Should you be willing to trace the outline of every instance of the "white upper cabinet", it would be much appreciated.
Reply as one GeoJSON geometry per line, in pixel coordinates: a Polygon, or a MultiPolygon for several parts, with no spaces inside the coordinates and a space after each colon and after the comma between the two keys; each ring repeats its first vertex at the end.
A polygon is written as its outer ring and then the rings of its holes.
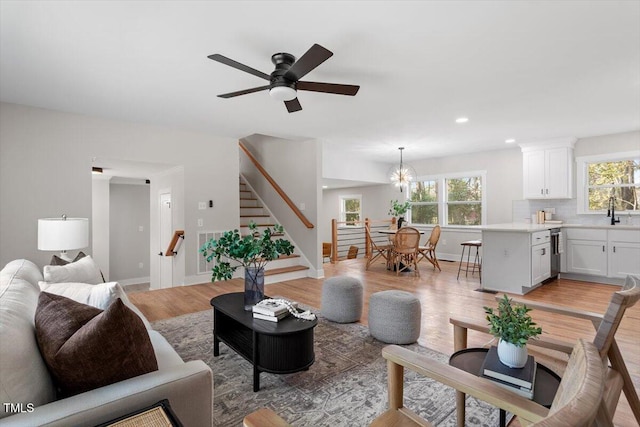
{"type": "Polygon", "coordinates": [[[523,153],[523,192],[525,199],[551,199],[573,198],[573,147],[575,143],[575,138],[565,138],[520,145],[523,153]]]}

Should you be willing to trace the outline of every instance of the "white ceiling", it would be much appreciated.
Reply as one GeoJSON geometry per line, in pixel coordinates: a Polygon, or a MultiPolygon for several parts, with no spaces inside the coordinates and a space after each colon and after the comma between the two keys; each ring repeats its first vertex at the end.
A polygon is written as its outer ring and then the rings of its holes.
{"type": "Polygon", "coordinates": [[[536,1],[320,2],[164,1],[112,2],[0,1],[0,96],[2,101],[116,119],[202,131],[237,138],[257,133],[287,138],[321,139],[328,149],[350,150],[375,161],[396,162],[399,146],[405,146],[405,160],[504,148],[507,137],[523,142],[553,137],[585,137],[640,129],[640,1],[536,1]],[[258,78],[206,58],[216,52],[269,74],[272,70],[271,54],[282,51],[300,56],[315,42],[333,51],[335,55],[304,78],[308,80],[361,85],[360,92],[354,97],[307,92],[298,93],[304,111],[288,114],[284,106],[263,92],[221,100],[215,95],[265,84],[258,78]],[[455,124],[454,119],[463,116],[470,118],[467,124],[455,124]]]}

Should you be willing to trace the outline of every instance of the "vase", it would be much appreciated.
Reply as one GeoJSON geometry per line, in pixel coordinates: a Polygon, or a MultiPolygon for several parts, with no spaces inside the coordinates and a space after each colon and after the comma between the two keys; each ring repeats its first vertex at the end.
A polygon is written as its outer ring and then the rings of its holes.
{"type": "Polygon", "coordinates": [[[244,309],[248,311],[252,310],[253,306],[264,299],[264,268],[245,267],[244,294],[244,309]]]}
{"type": "Polygon", "coordinates": [[[525,366],[528,357],[528,353],[526,345],[521,347],[519,347],[513,344],[500,339],[497,348],[499,360],[505,365],[511,368],[521,368],[525,366]]]}
{"type": "Polygon", "coordinates": [[[402,225],[404,221],[404,217],[400,216],[398,219],[397,223],[397,227],[398,229],[401,228],[402,225]]]}

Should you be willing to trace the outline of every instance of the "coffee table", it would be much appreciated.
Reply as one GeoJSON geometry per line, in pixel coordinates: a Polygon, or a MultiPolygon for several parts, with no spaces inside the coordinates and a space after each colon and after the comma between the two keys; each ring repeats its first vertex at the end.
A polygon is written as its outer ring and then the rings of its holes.
{"type": "MultiPolygon", "coordinates": [[[[536,362],[537,366],[535,380],[533,401],[546,407],[550,408],[561,380],[559,376],[543,365],[536,362]]],[[[452,354],[449,361],[450,365],[478,376],[481,376],[481,368],[488,349],[486,348],[470,348],[461,350],[452,354]]],[[[459,426],[464,426],[464,393],[458,392],[461,396],[457,400],[457,405],[462,404],[457,409],[458,420],[457,421],[459,426]]],[[[504,427],[506,422],[506,412],[500,408],[500,427],[504,427]]]]}
{"type": "Polygon", "coordinates": [[[219,356],[219,345],[221,341],[252,364],[253,368],[253,392],[259,391],[260,385],[259,376],[261,372],[266,372],[278,374],[288,374],[308,369],[315,362],[313,329],[317,324],[317,320],[309,321],[296,318],[290,315],[277,322],[254,319],[251,311],[244,311],[243,292],[220,295],[211,299],[210,303],[213,308],[214,320],[213,334],[214,338],[214,356],[219,356]]]}

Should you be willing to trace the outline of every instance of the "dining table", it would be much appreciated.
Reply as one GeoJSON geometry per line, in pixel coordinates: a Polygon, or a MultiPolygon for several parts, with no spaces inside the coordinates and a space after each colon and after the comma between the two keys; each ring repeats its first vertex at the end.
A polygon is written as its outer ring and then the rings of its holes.
{"type": "MultiPolygon", "coordinates": [[[[394,229],[388,228],[390,229],[384,229],[378,230],[378,233],[387,235],[392,246],[391,246],[387,252],[387,270],[395,270],[395,265],[391,261],[393,249],[394,241],[394,237],[398,229],[394,229]]],[[[408,271],[412,271],[402,265],[401,270],[408,271]]],[[[418,230],[421,236],[426,233],[422,230],[418,230]]]]}

